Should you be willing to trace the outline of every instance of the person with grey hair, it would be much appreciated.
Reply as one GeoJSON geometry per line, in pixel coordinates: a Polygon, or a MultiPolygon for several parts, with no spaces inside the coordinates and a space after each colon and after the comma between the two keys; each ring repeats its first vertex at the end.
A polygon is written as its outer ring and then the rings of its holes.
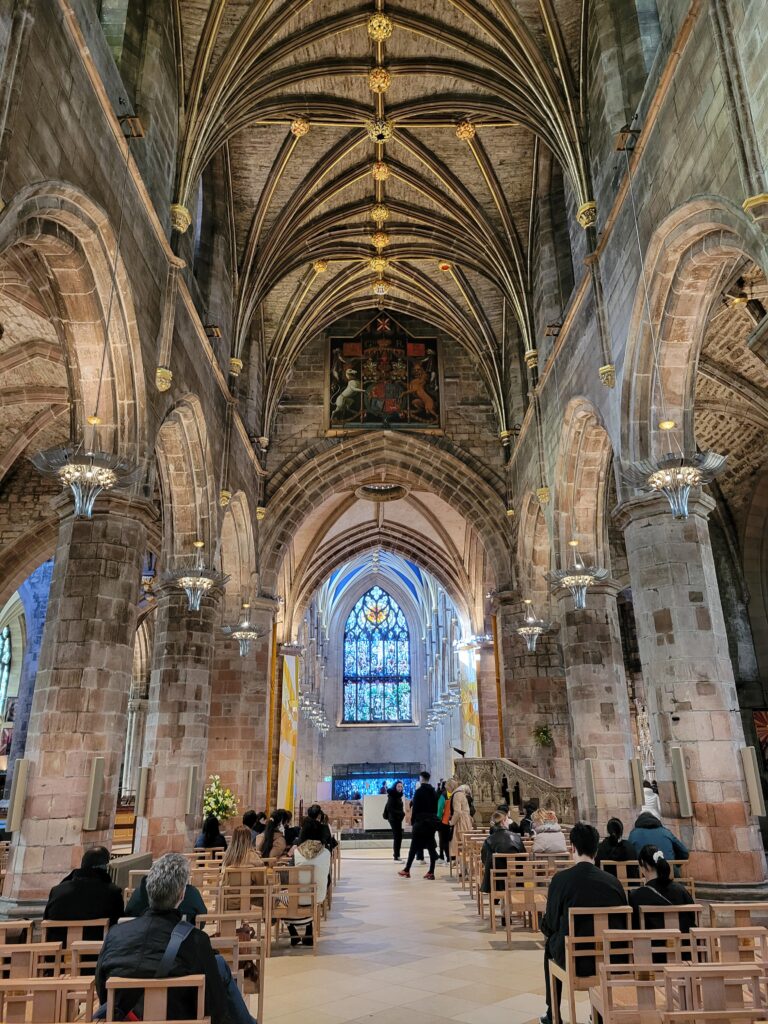
{"type": "MultiPolygon", "coordinates": [[[[111,977],[144,978],[177,977],[205,975],[205,1012],[213,1024],[255,1024],[228,966],[222,957],[214,955],[209,938],[203,931],[184,921],[179,911],[189,880],[189,863],[182,854],[169,853],[156,860],[146,877],[146,893],[150,907],[139,918],[117,925],[108,932],[96,968],[96,987],[102,1004],[106,1003],[106,982],[111,977]]],[[[194,1019],[196,1012],[194,990],[176,989],[169,992],[168,1013],[170,1019],[194,1019]]],[[[117,995],[117,1005],[121,1018],[137,1006],[132,995],[127,992],[117,995]]]]}

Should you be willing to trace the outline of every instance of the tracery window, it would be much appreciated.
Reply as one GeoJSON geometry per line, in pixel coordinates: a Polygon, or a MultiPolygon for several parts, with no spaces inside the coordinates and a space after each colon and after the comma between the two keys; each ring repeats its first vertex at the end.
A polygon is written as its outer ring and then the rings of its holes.
{"type": "Polygon", "coordinates": [[[347,723],[395,723],[412,721],[410,647],[408,626],[401,610],[393,598],[377,585],[359,599],[347,618],[344,635],[343,708],[343,721],[347,723]]]}
{"type": "Polygon", "coordinates": [[[12,653],[10,628],[6,625],[0,632],[0,711],[3,707],[7,693],[10,676],[12,653]]]}

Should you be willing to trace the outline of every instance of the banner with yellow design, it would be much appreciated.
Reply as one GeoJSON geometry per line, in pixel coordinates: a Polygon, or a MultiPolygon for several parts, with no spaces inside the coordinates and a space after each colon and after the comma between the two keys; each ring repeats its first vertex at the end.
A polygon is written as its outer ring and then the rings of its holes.
{"type": "Polygon", "coordinates": [[[294,810],[295,774],[298,733],[298,658],[294,655],[285,655],[283,661],[282,701],[279,754],[277,806],[292,811],[294,810]]]}
{"type": "Polygon", "coordinates": [[[461,694],[461,709],[462,747],[466,752],[467,757],[482,757],[477,683],[474,677],[474,664],[469,661],[473,653],[462,651],[459,658],[463,663],[460,668],[461,694]]]}

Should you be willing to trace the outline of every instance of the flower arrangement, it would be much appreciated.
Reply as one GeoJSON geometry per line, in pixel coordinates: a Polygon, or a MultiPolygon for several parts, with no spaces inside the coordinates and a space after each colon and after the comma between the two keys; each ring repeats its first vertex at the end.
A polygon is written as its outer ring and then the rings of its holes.
{"type": "Polygon", "coordinates": [[[541,725],[534,728],[532,732],[532,735],[536,744],[542,747],[550,747],[554,746],[554,740],[549,725],[541,725]]]}
{"type": "Polygon", "coordinates": [[[211,775],[203,794],[203,811],[205,816],[214,815],[221,823],[235,816],[238,810],[236,798],[230,789],[223,786],[219,775],[211,775]]]}

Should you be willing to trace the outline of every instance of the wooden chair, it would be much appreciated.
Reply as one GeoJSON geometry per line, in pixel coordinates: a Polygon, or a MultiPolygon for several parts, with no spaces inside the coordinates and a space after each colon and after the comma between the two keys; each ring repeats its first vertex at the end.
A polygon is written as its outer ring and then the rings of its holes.
{"type": "Polygon", "coordinates": [[[690,965],[669,965],[664,968],[667,1008],[662,1019],[669,1022],[692,1021],[709,1021],[713,1024],[729,1024],[741,1020],[765,1020],[768,1010],[762,965],[710,965],[694,964],[690,965]]]}
{"type": "MultiPolygon", "coordinates": [[[[538,929],[539,915],[545,911],[550,877],[550,869],[546,862],[523,858],[509,862],[505,879],[504,896],[498,906],[503,907],[507,945],[511,948],[511,919],[513,915],[522,916],[523,924],[534,931],[538,929]]],[[[492,908],[491,921],[491,930],[495,932],[495,909],[492,908]]],[[[494,871],[491,871],[491,887],[495,884],[494,871]]]]}
{"type": "Polygon", "coordinates": [[[230,935],[210,938],[215,953],[222,955],[227,962],[233,974],[237,978],[238,986],[243,994],[257,994],[257,1021],[263,1021],[263,1012],[265,984],[267,937],[271,930],[268,923],[259,922],[250,926],[253,932],[252,938],[240,939],[241,932],[234,937],[230,935]]]}
{"type": "Polygon", "coordinates": [[[660,927],[664,929],[676,929],[687,933],[690,929],[699,927],[704,907],[699,904],[683,904],[679,905],[645,906],[639,906],[640,928],[655,928],[655,921],[664,920],[660,927]]]}
{"type": "Polygon", "coordinates": [[[710,926],[715,927],[725,926],[744,927],[758,926],[764,921],[768,921],[768,902],[714,902],[709,904],[710,916],[710,926]]]}
{"type": "Polygon", "coordinates": [[[93,979],[65,977],[40,979],[19,979],[0,981],[0,1020],[5,1024],[67,1024],[80,1020],[90,1021],[96,1008],[95,984],[93,979]]]}
{"type": "Polygon", "coordinates": [[[600,864],[601,869],[605,870],[616,877],[625,890],[641,886],[643,882],[638,865],[636,861],[626,861],[602,860],[600,864]]]}
{"type": "Polygon", "coordinates": [[[29,919],[22,920],[0,920],[0,944],[11,944],[18,943],[25,944],[33,941],[33,921],[29,919]]]}
{"type": "Polygon", "coordinates": [[[196,1018],[200,1021],[204,1020],[205,975],[188,975],[190,976],[156,979],[110,977],[107,981],[107,1006],[106,1019],[109,1023],[123,1018],[115,1017],[115,1002],[117,993],[128,992],[135,996],[137,1001],[143,998],[142,1018],[146,1020],[169,1020],[168,1007],[168,997],[173,990],[194,990],[196,994],[196,1003],[197,1007],[196,1018]]]}
{"type": "Polygon", "coordinates": [[[78,920],[70,921],[47,920],[43,919],[40,924],[42,942],[55,941],[61,941],[64,949],[68,949],[73,942],[80,941],[97,941],[97,936],[93,934],[84,935],[84,931],[95,932],[101,932],[100,938],[102,942],[109,928],[109,919],[78,920]]]}
{"type": "MultiPolygon", "coordinates": [[[[633,909],[625,905],[607,908],[570,908],[569,913],[569,932],[565,940],[565,966],[561,967],[552,960],[548,961],[551,991],[556,992],[557,982],[561,982],[569,1009],[569,1019],[573,1024],[576,1020],[576,1006],[575,995],[577,991],[588,991],[599,983],[598,962],[603,959],[603,933],[618,928],[630,930],[633,909]],[[585,928],[589,929],[588,934],[580,934],[585,928]],[[584,974],[579,972],[586,969],[590,973],[584,974]]],[[[561,1024],[559,1001],[553,997],[553,1024],[561,1024]]]]}
{"type": "Polygon", "coordinates": [[[54,943],[39,943],[0,945],[0,979],[6,980],[24,978],[36,978],[48,976],[57,977],[61,975],[63,962],[62,945],[59,941],[54,943]]]}
{"type": "MultiPolygon", "coordinates": [[[[481,890],[483,876],[481,876],[481,884],[478,890],[479,913],[483,920],[485,916],[485,904],[487,899],[489,910],[489,917],[494,918],[494,900],[504,898],[501,896],[506,886],[505,880],[510,870],[509,865],[526,859],[526,854],[517,852],[513,853],[498,853],[494,855],[489,880],[489,892],[484,894],[481,890]]],[[[490,927],[494,930],[493,921],[490,927]]]]}
{"type": "Polygon", "coordinates": [[[79,941],[73,942],[69,950],[70,956],[70,969],[73,977],[94,977],[96,966],[103,944],[101,941],[79,941]]]}
{"type": "Polygon", "coordinates": [[[313,939],[313,954],[317,953],[319,933],[319,910],[316,894],[317,889],[312,868],[303,867],[281,868],[271,892],[271,918],[275,926],[274,941],[279,938],[281,925],[309,919],[312,923],[313,939]]]}
{"type": "Polygon", "coordinates": [[[768,929],[762,927],[733,928],[691,928],[690,939],[694,959],[700,963],[722,964],[743,963],[761,963],[768,966],[768,929]]]}
{"type": "Polygon", "coordinates": [[[608,966],[627,965],[659,970],[661,965],[668,963],[682,963],[684,953],[688,951],[687,938],[680,930],[629,930],[611,929],[603,932],[602,938],[604,963],[608,966]]]}

